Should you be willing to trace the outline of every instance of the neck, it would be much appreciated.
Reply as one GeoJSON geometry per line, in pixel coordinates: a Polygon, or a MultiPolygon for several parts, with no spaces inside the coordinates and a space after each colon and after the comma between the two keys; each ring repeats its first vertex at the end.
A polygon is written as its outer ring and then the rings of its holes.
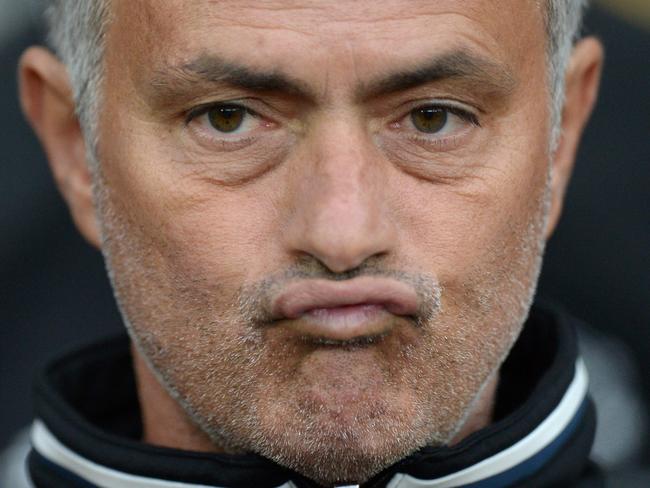
{"type": "Polygon", "coordinates": [[[465,422],[457,434],[451,440],[450,445],[455,445],[471,434],[487,426],[492,422],[493,418],[499,376],[498,372],[490,377],[482,389],[472,407],[465,422]]]}
{"type": "Polygon", "coordinates": [[[222,452],[202,430],[191,421],[181,407],[159,382],[136,348],[131,346],[133,362],[141,411],[143,430],[143,441],[149,444],[178,449],[191,451],[222,452]]]}

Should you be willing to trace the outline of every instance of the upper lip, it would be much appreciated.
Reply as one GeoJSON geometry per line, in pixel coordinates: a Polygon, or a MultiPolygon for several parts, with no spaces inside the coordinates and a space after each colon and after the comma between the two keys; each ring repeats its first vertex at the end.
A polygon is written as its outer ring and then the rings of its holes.
{"type": "Polygon", "coordinates": [[[360,277],[349,280],[343,281],[334,281],[322,279],[305,280],[289,284],[280,291],[271,301],[271,311],[273,319],[295,319],[312,310],[333,308],[356,305],[380,305],[393,315],[408,316],[415,316],[418,310],[418,298],[414,289],[410,286],[395,279],[376,277],[360,277]]]}

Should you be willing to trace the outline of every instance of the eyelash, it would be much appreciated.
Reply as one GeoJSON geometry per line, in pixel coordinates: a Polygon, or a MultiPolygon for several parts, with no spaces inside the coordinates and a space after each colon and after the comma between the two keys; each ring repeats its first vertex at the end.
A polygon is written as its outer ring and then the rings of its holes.
{"type": "Polygon", "coordinates": [[[247,114],[258,118],[261,116],[256,112],[246,105],[241,103],[235,102],[213,102],[197,106],[190,110],[185,117],[185,124],[187,125],[191,122],[197,118],[202,116],[206,114],[211,110],[225,105],[228,105],[240,107],[245,110],[247,114]]]}
{"type": "Polygon", "coordinates": [[[465,121],[470,123],[478,127],[482,127],[481,126],[480,122],[477,116],[473,113],[455,106],[448,106],[440,105],[439,107],[459,117],[465,121]]]}
{"type": "Polygon", "coordinates": [[[399,124],[399,122],[410,116],[415,110],[426,108],[431,108],[445,111],[462,119],[463,121],[468,122],[477,127],[481,127],[481,125],[477,115],[468,109],[455,104],[436,101],[432,101],[430,102],[420,102],[416,104],[412,104],[406,113],[399,118],[400,119],[392,124],[399,124]]]}

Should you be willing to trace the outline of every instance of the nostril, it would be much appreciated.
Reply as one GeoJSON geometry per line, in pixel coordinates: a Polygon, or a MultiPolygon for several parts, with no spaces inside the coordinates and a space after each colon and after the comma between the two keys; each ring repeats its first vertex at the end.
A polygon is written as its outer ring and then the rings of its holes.
{"type": "Polygon", "coordinates": [[[383,260],[389,255],[389,251],[384,250],[374,253],[372,249],[336,249],[331,247],[323,251],[313,246],[309,251],[303,250],[297,250],[293,253],[298,262],[311,266],[318,267],[318,271],[340,275],[345,274],[349,275],[360,269],[369,267],[370,263],[383,260]]]}
{"type": "Polygon", "coordinates": [[[315,257],[329,271],[336,274],[349,273],[361,267],[372,258],[380,254],[383,255],[387,252],[374,253],[369,250],[352,248],[347,250],[342,250],[338,253],[334,252],[326,253],[321,253],[315,257]]]}

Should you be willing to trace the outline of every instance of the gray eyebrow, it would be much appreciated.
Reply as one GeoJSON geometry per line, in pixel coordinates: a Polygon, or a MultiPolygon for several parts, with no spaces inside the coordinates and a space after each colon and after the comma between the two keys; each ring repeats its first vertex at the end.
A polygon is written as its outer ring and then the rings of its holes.
{"type": "Polygon", "coordinates": [[[490,59],[482,57],[464,50],[456,50],[435,57],[410,69],[393,73],[370,82],[361,86],[357,92],[358,98],[368,98],[411,89],[432,82],[451,79],[459,80],[471,85],[481,92],[489,92],[507,94],[513,90],[516,84],[515,78],[509,69],[490,59]]]}
{"type": "Polygon", "coordinates": [[[185,88],[199,84],[223,84],[259,92],[279,92],[303,98],[315,98],[310,88],[300,81],[280,73],[261,71],[225,60],[217,56],[211,55],[202,55],[187,63],[167,67],[157,71],[150,84],[157,90],[174,92],[181,91],[185,88]]]}

